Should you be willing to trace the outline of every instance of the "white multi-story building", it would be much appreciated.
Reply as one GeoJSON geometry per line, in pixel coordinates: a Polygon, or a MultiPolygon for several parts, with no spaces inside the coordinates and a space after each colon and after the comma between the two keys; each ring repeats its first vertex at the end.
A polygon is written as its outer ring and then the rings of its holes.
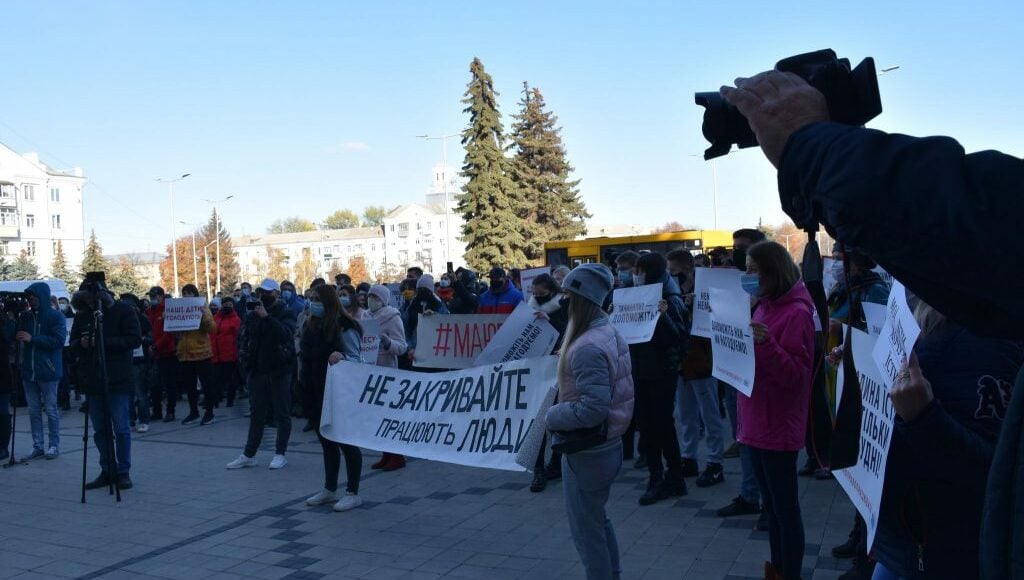
{"type": "Polygon", "coordinates": [[[242,236],[232,241],[241,270],[241,278],[255,284],[264,276],[271,260],[268,248],[283,251],[290,278],[296,278],[296,270],[307,251],[315,263],[315,277],[326,277],[335,267],[342,271],[348,270],[351,258],[362,257],[368,273],[376,279],[385,271],[385,238],[380,226],[339,230],[322,230],[307,232],[242,236]]]}
{"type": "Polygon", "coordinates": [[[456,210],[458,198],[462,191],[462,182],[450,167],[438,163],[432,170],[432,183],[426,194],[426,204],[413,203],[399,206],[388,213],[383,222],[387,248],[386,257],[389,265],[402,271],[411,266],[421,266],[426,272],[442,273],[449,261],[456,267],[463,265],[465,246],[460,240],[463,220],[456,210]]]}
{"type": "Polygon", "coordinates": [[[48,275],[60,241],[69,268],[78,269],[85,247],[82,190],[87,181],[81,168],[64,171],[56,170],[41,162],[37,153],[19,154],[0,143],[0,254],[17,257],[23,249],[33,260],[42,274],[48,275]]]}

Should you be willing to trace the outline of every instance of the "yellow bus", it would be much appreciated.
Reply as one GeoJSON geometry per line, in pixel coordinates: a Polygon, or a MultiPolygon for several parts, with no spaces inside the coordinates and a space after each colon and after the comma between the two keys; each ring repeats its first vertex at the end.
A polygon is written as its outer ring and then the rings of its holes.
{"type": "Polygon", "coordinates": [[[684,249],[695,255],[709,252],[712,248],[720,246],[728,248],[732,248],[732,232],[723,230],[687,230],[638,236],[608,237],[599,237],[568,241],[556,241],[545,244],[546,263],[552,267],[566,265],[572,268],[585,263],[610,263],[618,253],[628,250],[637,251],[650,251],[665,254],[674,249],[684,249]]]}

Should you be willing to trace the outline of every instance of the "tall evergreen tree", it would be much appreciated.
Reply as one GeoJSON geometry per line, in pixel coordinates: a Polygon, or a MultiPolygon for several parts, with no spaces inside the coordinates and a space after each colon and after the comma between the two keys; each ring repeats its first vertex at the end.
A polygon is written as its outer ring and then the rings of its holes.
{"type": "Polygon", "coordinates": [[[495,265],[517,266],[525,264],[527,243],[522,221],[519,216],[521,208],[516,196],[516,187],[507,174],[507,161],[503,153],[503,128],[491,77],[485,70],[480,58],[475,58],[470,66],[471,78],[463,102],[466,106],[463,112],[470,114],[469,124],[462,134],[461,142],[467,152],[461,174],[468,179],[460,197],[457,210],[465,220],[462,230],[463,240],[466,244],[465,261],[472,268],[482,271],[495,265]]]}
{"type": "Polygon", "coordinates": [[[569,176],[573,169],[568,162],[555,115],[547,109],[544,99],[539,89],[530,87],[524,82],[520,110],[514,117],[511,139],[508,149],[514,152],[510,174],[512,180],[518,187],[523,203],[519,216],[534,226],[527,251],[528,260],[542,264],[544,257],[544,243],[553,240],[570,240],[586,234],[585,219],[591,217],[579,195],[578,180],[571,180],[569,176]]]}
{"type": "Polygon", "coordinates": [[[57,250],[51,265],[51,276],[64,281],[69,290],[77,286],[77,277],[68,265],[64,251],[62,240],[57,240],[57,250]]]}
{"type": "Polygon", "coordinates": [[[7,274],[9,280],[37,280],[41,278],[39,270],[32,257],[28,255],[27,251],[23,249],[17,258],[9,268],[7,274]]]}
{"type": "MultiPolygon", "coordinates": [[[[201,233],[203,247],[210,246],[206,249],[209,266],[211,283],[213,287],[211,294],[215,291],[217,286],[216,277],[218,259],[220,260],[221,284],[222,293],[229,293],[240,280],[241,269],[234,250],[231,237],[224,225],[223,221],[219,221],[219,230],[216,209],[214,209],[208,223],[202,228],[201,233]],[[220,253],[218,257],[216,244],[212,244],[217,238],[218,233],[220,237],[220,253]]],[[[201,267],[202,268],[202,257],[200,257],[201,267]]]]}
{"type": "Polygon", "coordinates": [[[108,272],[111,266],[104,256],[102,248],[96,237],[94,229],[90,235],[89,241],[86,246],[81,264],[81,269],[82,273],[97,272],[108,272]]]}
{"type": "Polygon", "coordinates": [[[7,263],[6,259],[6,255],[0,253],[0,280],[10,280],[10,271],[11,265],[7,263]]]}

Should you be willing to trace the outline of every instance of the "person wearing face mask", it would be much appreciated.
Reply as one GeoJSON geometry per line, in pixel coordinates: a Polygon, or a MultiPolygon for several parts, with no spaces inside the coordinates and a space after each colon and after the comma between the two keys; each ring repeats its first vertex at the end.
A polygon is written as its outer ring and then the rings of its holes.
{"type": "Polygon", "coordinates": [[[241,327],[241,319],[235,309],[235,300],[231,297],[224,297],[221,301],[221,308],[214,316],[215,328],[211,336],[213,374],[214,380],[225,392],[226,402],[226,407],[233,407],[238,389],[238,350],[237,346],[241,327]]]}
{"type": "Polygon", "coordinates": [[[35,282],[24,291],[29,297],[31,310],[20,314],[17,320],[17,330],[13,340],[22,344],[20,367],[25,396],[28,403],[33,445],[33,449],[28,459],[43,457],[53,459],[59,456],[60,437],[59,432],[60,415],[57,404],[57,395],[62,365],[63,351],[67,330],[65,317],[50,306],[51,289],[45,282],[35,282]],[[44,447],[43,418],[44,409],[47,416],[49,446],[44,447]]]}
{"type": "Polygon", "coordinates": [[[175,420],[175,407],[178,397],[178,362],[174,335],[164,331],[165,292],[163,288],[154,285],[147,293],[152,306],[146,313],[152,327],[153,339],[153,352],[155,368],[155,376],[150,393],[150,398],[152,409],[151,420],[156,421],[171,422],[175,420]],[[166,414],[163,412],[162,402],[166,398],[166,414]]]}
{"type": "Polygon", "coordinates": [[[251,414],[247,441],[243,453],[227,465],[227,469],[237,469],[256,466],[255,456],[262,442],[264,427],[268,413],[272,411],[276,423],[277,435],[275,443],[275,454],[269,465],[270,469],[281,469],[287,464],[286,453],[291,431],[291,418],[289,413],[291,405],[290,381],[296,358],[294,338],[296,317],[280,298],[280,286],[275,280],[268,278],[262,281],[257,294],[258,302],[255,308],[246,315],[239,344],[239,357],[245,372],[250,392],[251,414]]]}
{"type": "Polygon", "coordinates": [[[453,293],[452,298],[447,302],[447,306],[450,313],[455,314],[473,314],[477,312],[479,301],[479,296],[477,292],[477,274],[470,269],[460,268],[455,271],[451,286],[453,293]]]}
{"type": "Polygon", "coordinates": [[[370,315],[364,308],[362,308],[358,299],[356,289],[350,285],[344,285],[338,291],[339,299],[342,306],[351,317],[356,320],[361,320],[370,315]]]}
{"type": "MultiPolygon", "coordinates": [[[[562,342],[568,323],[568,303],[563,304],[561,288],[550,274],[542,274],[534,278],[532,285],[532,294],[528,304],[534,311],[547,320],[558,332],[558,337],[553,352],[560,351],[562,342]]],[[[548,481],[561,479],[561,454],[553,450],[548,465],[544,465],[546,438],[542,440],[534,471],[534,478],[530,487],[530,492],[539,493],[545,489],[548,481]]]]}
{"type": "Polygon", "coordinates": [[[371,287],[371,284],[364,282],[360,282],[356,287],[356,296],[360,307],[365,311],[368,307],[368,293],[371,287]]]}
{"type": "Polygon", "coordinates": [[[617,269],[617,275],[615,285],[616,288],[628,288],[634,286],[634,269],[640,254],[630,250],[628,250],[616,255],[615,262],[617,269]]]}
{"type": "MultiPolygon", "coordinates": [[[[190,412],[188,416],[182,421],[182,425],[190,425],[199,420],[199,394],[197,388],[197,380],[202,385],[205,411],[200,425],[208,425],[214,421],[213,410],[219,400],[219,390],[212,378],[212,369],[211,360],[213,356],[210,335],[215,329],[215,322],[209,309],[204,307],[199,329],[177,333],[177,356],[179,363],[178,376],[179,386],[187,394],[190,412]]],[[[187,298],[199,298],[198,288],[190,283],[182,287],[182,297],[187,298]]],[[[173,401],[168,401],[168,408],[173,410],[173,401]]]]}
{"type": "Polygon", "coordinates": [[[451,302],[455,295],[454,289],[452,286],[451,274],[446,272],[441,277],[439,281],[436,293],[446,306],[451,312],[451,302]]]}
{"type": "Polygon", "coordinates": [[[295,286],[292,282],[285,280],[281,282],[281,298],[293,313],[298,317],[301,312],[305,309],[305,306],[303,298],[297,294],[295,286]]]}
{"type": "Polygon", "coordinates": [[[505,270],[499,267],[493,267],[489,274],[489,288],[480,296],[477,314],[510,314],[523,299],[522,293],[510,282],[505,270]]]}
{"type": "MultiPolygon", "coordinates": [[[[408,349],[405,330],[401,315],[397,309],[388,305],[391,293],[387,286],[378,285],[371,287],[368,294],[367,301],[370,317],[380,325],[380,344],[378,356],[375,365],[397,368],[400,356],[404,355],[408,349]]],[[[381,459],[370,467],[376,470],[393,471],[405,467],[406,463],[404,456],[390,453],[383,453],[381,459]]]]}
{"type": "Polygon", "coordinates": [[[416,281],[416,288],[414,296],[405,310],[403,317],[406,339],[408,346],[407,355],[413,365],[415,362],[416,333],[420,315],[450,314],[445,305],[435,293],[433,277],[429,274],[425,274],[416,281]]]}
{"type": "Polygon", "coordinates": [[[799,505],[796,460],[805,443],[815,350],[815,333],[812,315],[814,308],[810,295],[800,278],[799,270],[784,247],[775,242],[766,241],[751,245],[748,251],[746,272],[741,279],[742,287],[755,301],[751,324],[755,353],[754,389],[749,397],[742,393],[738,395],[738,441],[749,450],[754,474],[758,482],[767,518],[771,558],[765,565],[765,578],[792,580],[800,578],[805,548],[804,529],[799,505]]]}
{"type": "Polygon", "coordinates": [[[565,278],[571,270],[568,266],[562,265],[553,269],[552,274],[551,274],[557,284],[561,286],[565,278]]]}

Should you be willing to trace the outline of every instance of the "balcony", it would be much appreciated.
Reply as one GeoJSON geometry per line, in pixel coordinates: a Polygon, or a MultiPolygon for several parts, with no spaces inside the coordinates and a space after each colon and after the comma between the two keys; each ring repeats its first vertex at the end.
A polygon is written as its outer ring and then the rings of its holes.
{"type": "Polygon", "coordinates": [[[19,238],[19,228],[16,224],[14,225],[0,225],[0,238],[19,238]]]}

